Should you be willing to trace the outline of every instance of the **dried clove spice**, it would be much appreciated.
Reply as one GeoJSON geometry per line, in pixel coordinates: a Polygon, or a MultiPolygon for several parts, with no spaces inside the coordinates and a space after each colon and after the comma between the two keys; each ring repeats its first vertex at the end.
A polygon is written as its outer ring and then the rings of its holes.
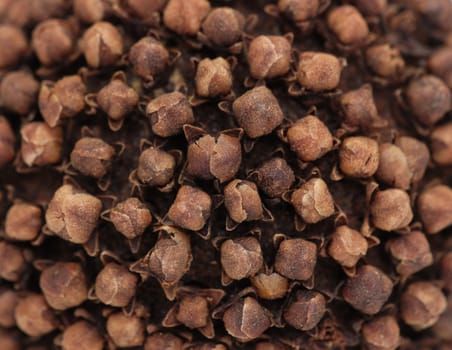
{"type": "Polygon", "coordinates": [[[208,194],[198,188],[187,185],[184,185],[178,189],[177,195],[167,214],[169,219],[182,228],[194,231],[202,230],[210,216],[212,205],[212,200],[208,194]]]}
{"type": "Polygon", "coordinates": [[[96,226],[102,207],[102,202],[96,197],[80,190],[69,184],[66,184],[57,189],[49,203],[45,216],[47,228],[54,234],[65,240],[74,243],[83,244],[87,242],[96,226]]]}
{"type": "Polygon", "coordinates": [[[141,183],[150,186],[155,186],[162,187],[169,184],[173,178],[176,165],[176,161],[173,155],[160,149],[153,147],[149,147],[140,154],[138,161],[138,166],[136,172],[137,177],[141,183]]]}
{"type": "Polygon", "coordinates": [[[438,321],[439,317],[446,309],[447,305],[447,301],[440,289],[430,282],[418,281],[410,284],[403,293],[400,300],[401,316],[404,322],[416,330],[422,330],[430,327],[438,321]]]}
{"type": "Polygon", "coordinates": [[[320,293],[313,291],[304,291],[300,290],[295,293],[295,296],[284,312],[283,316],[286,322],[291,326],[299,330],[306,331],[313,329],[318,324],[325,314],[326,308],[326,301],[324,296],[320,293]]]}
{"type": "Polygon", "coordinates": [[[256,138],[271,133],[274,129],[280,125],[284,117],[278,101],[271,91],[265,86],[259,86],[248,91],[239,97],[233,102],[232,107],[233,112],[237,121],[240,126],[250,138],[256,138]]]}
{"type": "Polygon", "coordinates": [[[8,289],[0,289],[0,326],[4,328],[10,328],[16,326],[16,322],[14,312],[17,305],[20,299],[20,297],[18,293],[12,290],[8,289]]]}
{"type": "Polygon", "coordinates": [[[333,137],[324,123],[316,116],[309,115],[300,119],[293,125],[288,128],[287,133],[287,139],[292,151],[296,153],[299,159],[305,162],[313,161],[319,159],[333,149],[333,137]]]}
{"type": "Polygon", "coordinates": [[[362,334],[364,341],[367,346],[368,350],[394,350],[398,348],[400,344],[401,340],[400,333],[400,329],[396,319],[391,316],[380,316],[364,324],[362,328],[362,334]]]}
{"type": "Polygon", "coordinates": [[[180,35],[195,35],[200,30],[202,22],[206,16],[207,16],[211,9],[210,3],[206,0],[169,0],[163,12],[163,21],[166,27],[180,35]]]}
{"type": "Polygon", "coordinates": [[[327,184],[321,178],[313,178],[302,185],[292,193],[291,199],[291,203],[299,216],[308,224],[313,224],[321,221],[329,217],[334,214],[334,202],[331,193],[329,192],[327,184]]]}
{"type": "Polygon", "coordinates": [[[111,261],[98,273],[95,283],[95,291],[96,295],[102,303],[116,307],[126,307],[135,295],[138,281],[138,277],[134,273],[129,272],[127,268],[111,261]]]}
{"type": "Polygon", "coordinates": [[[132,197],[122,202],[118,203],[110,212],[110,219],[115,227],[115,229],[129,239],[133,239],[142,235],[146,229],[152,222],[152,217],[151,213],[144,203],[142,203],[138,198],[132,197]]]}
{"type": "Polygon", "coordinates": [[[213,98],[228,95],[231,91],[233,83],[233,78],[230,65],[228,61],[220,56],[214,59],[205,58],[199,62],[196,72],[195,79],[196,93],[200,96],[206,98],[213,98]]]}
{"type": "Polygon", "coordinates": [[[28,46],[27,38],[21,29],[15,26],[7,24],[2,24],[0,27],[0,47],[4,48],[3,54],[0,59],[0,69],[4,69],[13,66],[17,65],[25,56],[27,54],[28,46]]]}
{"type": "Polygon", "coordinates": [[[348,176],[362,178],[369,177],[375,174],[378,169],[379,161],[379,154],[378,143],[371,138],[360,136],[347,137],[342,143],[339,153],[339,166],[341,171],[348,176]]]}
{"type": "Polygon", "coordinates": [[[74,117],[84,109],[85,105],[84,99],[86,92],[86,86],[79,75],[74,75],[70,76],[66,76],[55,83],[51,82],[42,82],[38,98],[38,103],[41,114],[49,126],[54,127],[59,124],[61,119],[74,117]]]}
{"type": "Polygon", "coordinates": [[[432,132],[430,136],[431,147],[432,155],[433,160],[439,165],[443,166],[452,165],[452,140],[451,136],[452,128],[452,123],[448,123],[435,128],[432,132]]]}
{"type": "Polygon", "coordinates": [[[309,280],[313,275],[317,260],[317,248],[315,244],[309,241],[299,238],[294,239],[286,239],[281,242],[279,246],[275,257],[274,268],[276,272],[287,278],[297,280],[309,280]]]}
{"type": "Polygon", "coordinates": [[[124,49],[123,39],[121,34],[117,28],[108,22],[96,22],[89,28],[85,32],[82,39],[83,43],[83,52],[88,65],[92,68],[100,68],[114,65],[119,59],[123,53],[124,49]]]}
{"type": "Polygon", "coordinates": [[[104,340],[100,333],[93,324],[83,320],[74,323],[64,330],[61,341],[61,345],[64,350],[73,350],[77,349],[86,350],[90,349],[95,350],[99,350],[103,349],[104,344],[104,340]]]}
{"type": "Polygon", "coordinates": [[[76,142],[70,156],[71,163],[72,167],[84,175],[99,179],[106,175],[111,165],[112,159],[116,153],[114,148],[99,138],[89,137],[83,137],[76,142]]]}
{"type": "Polygon", "coordinates": [[[284,193],[290,190],[291,187],[295,181],[295,176],[293,171],[284,158],[281,158],[273,158],[263,163],[260,167],[256,169],[255,173],[257,177],[257,181],[256,182],[258,186],[264,193],[270,197],[280,197],[284,193]]]}
{"type": "Polygon", "coordinates": [[[389,44],[377,44],[370,47],[366,49],[365,55],[367,64],[371,70],[381,77],[388,79],[395,79],[402,74],[405,67],[405,62],[399,50],[395,47],[389,44]]]}
{"type": "Polygon", "coordinates": [[[342,266],[349,268],[354,267],[360,259],[366,255],[368,247],[368,242],[361,234],[361,233],[347,226],[343,225],[336,228],[333,234],[328,247],[328,254],[342,266]]]}
{"type": "Polygon", "coordinates": [[[43,296],[39,294],[31,293],[19,300],[19,301],[15,309],[15,316],[17,327],[26,334],[33,337],[39,337],[55,330],[57,326],[57,320],[55,315],[46,302],[43,296]]]}
{"type": "Polygon", "coordinates": [[[415,273],[429,266],[433,263],[433,256],[427,239],[423,233],[419,231],[415,231],[408,234],[388,241],[386,246],[392,257],[398,273],[403,276],[407,276],[415,273]]]}
{"type": "Polygon", "coordinates": [[[268,310],[261,306],[255,298],[248,296],[233,303],[224,313],[223,317],[222,317],[226,331],[232,336],[240,341],[245,342],[255,339],[262,335],[272,324],[272,321],[268,310]]]}
{"type": "Polygon", "coordinates": [[[19,202],[10,207],[6,215],[5,222],[5,233],[8,238],[9,239],[21,241],[31,241],[35,239],[41,231],[42,224],[42,212],[41,208],[33,204],[27,203],[21,203],[19,202]]]}
{"type": "Polygon", "coordinates": [[[349,45],[357,45],[363,43],[369,34],[369,29],[366,21],[356,7],[349,5],[344,5],[333,8],[328,14],[327,23],[329,28],[337,37],[342,44],[349,45]]]}
{"type": "Polygon", "coordinates": [[[452,199],[452,189],[445,185],[438,185],[424,190],[419,196],[417,200],[417,209],[422,222],[427,233],[432,234],[436,234],[452,224],[452,219],[450,214],[452,199]]]}
{"type": "Polygon", "coordinates": [[[115,345],[119,347],[129,347],[142,346],[145,340],[145,327],[143,321],[139,317],[135,316],[127,316],[120,312],[117,312],[110,315],[107,320],[106,325],[106,329],[108,334],[112,340],[115,345]]]}
{"type": "Polygon", "coordinates": [[[28,166],[41,166],[53,164],[60,162],[62,157],[63,131],[60,127],[51,128],[45,122],[32,122],[22,126],[20,133],[22,142],[21,149],[21,157],[24,163],[28,166]]]}
{"type": "Polygon", "coordinates": [[[291,60],[291,38],[287,38],[286,36],[281,36],[271,35],[273,36],[260,35],[252,40],[249,45],[247,55],[247,59],[251,76],[256,79],[272,79],[284,75],[289,72],[291,60]]]}
{"type": "Polygon", "coordinates": [[[357,269],[356,275],[348,278],[342,290],[342,294],[346,302],[359,311],[365,314],[373,315],[379,312],[390,296],[393,288],[393,284],[389,277],[377,268],[371,265],[363,265],[357,269]]]}
{"type": "Polygon", "coordinates": [[[253,237],[239,237],[241,238],[229,239],[223,242],[220,249],[221,259],[221,265],[224,272],[231,280],[239,280],[254,276],[262,268],[264,261],[259,241],[253,237]]]}
{"type": "Polygon", "coordinates": [[[36,103],[36,97],[38,96],[39,84],[35,79],[32,74],[22,70],[6,73],[0,83],[0,98],[1,106],[10,111],[22,115],[26,115],[30,113],[36,103]]]}
{"type": "Polygon", "coordinates": [[[58,262],[53,265],[46,268],[41,272],[39,283],[40,287],[47,302],[54,310],[65,310],[82,304],[87,298],[88,293],[87,280],[83,268],[79,263],[71,262],[58,262]]]}
{"type": "Polygon", "coordinates": [[[261,200],[255,184],[250,181],[237,179],[230,182],[224,189],[224,202],[228,213],[232,220],[237,223],[241,223],[247,221],[253,221],[262,219],[264,214],[261,200]]]}
{"type": "Polygon", "coordinates": [[[28,262],[28,252],[13,244],[4,241],[0,241],[0,277],[6,281],[17,282],[21,279],[27,268],[28,262]]]}
{"type": "Polygon", "coordinates": [[[379,229],[387,231],[393,231],[407,227],[413,218],[413,214],[408,194],[406,192],[399,189],[386,189],[388,190],[379,191],[375,194],[370,206],[370,211],[373,224],[379,229]]]}
{"type": "Polygon", "coordinates": [[[14,133],[8,120],[4,117],[0,115],[0,167],[4,166],[13,160],[15,155],[15,150],[16,138],[14,133]]]}
{"type": "Polygon", "coordinates": [[[190,124],[195,122],[192,109],[185,95],[177,91],[161,95],[148,103],[146,109],[146,113],[149,117],[151,121],[152,131],[155,134],[161,137],[169,137],[178,134],[182,131],[182,127],[186,124],[190,124]]]}
{"type": "Polygon", "coordinates": [[[335,56],[327,53],[306,51],[299,54],[299,61],[296,76],[301,86],[314,92],[319,92],[332,90],[338,87],[340,81],[341,73],[343,67],[339,59],[335,56]]]}

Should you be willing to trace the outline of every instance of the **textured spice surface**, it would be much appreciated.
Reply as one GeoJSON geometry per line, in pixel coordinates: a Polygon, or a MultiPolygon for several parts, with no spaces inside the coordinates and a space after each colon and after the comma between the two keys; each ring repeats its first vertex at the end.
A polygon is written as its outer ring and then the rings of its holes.
{"type": "Polygon", "coordinates": [[[447,0],[31,0],[0,0],[0,349],[119,349],[231,350],[416,349],[451,350],[452,314],[452,3],[447,0]]]}

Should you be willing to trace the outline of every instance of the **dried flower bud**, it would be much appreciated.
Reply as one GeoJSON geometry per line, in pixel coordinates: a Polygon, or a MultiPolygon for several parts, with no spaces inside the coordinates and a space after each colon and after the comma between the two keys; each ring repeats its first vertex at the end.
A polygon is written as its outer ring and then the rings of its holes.
{"type": "Polygon", "coordinates": [[[169,0],[169,1],[163,13],[163,21],[166,27],[180,35],[195,35],[200,30],[202,22],[206,17],[210,11],[211,7],[209,2],[206,0],[169,0]]]}
{"type": "Polygon", "coordinates": [[[452,165],[452,123],[448,123],[434,129],[430,136],[431,144],[432,156],[434,160],[438,165],[443,166],[452,165]]]}
{"type": "Polygon", "coordinates": [[[133,316],[127,316],[120,312],[116,312],[109,316],[106,325],[107,332],[110,337],[115,345],[119,347],[131,347],[142,346],[144,342],[145,338],[145,327],[143,321],[139,317],[133,316]]]}
{"type": "Polygon", "coordinates": [[[61,119],[73,117],[82,111],[86,105],[84,99],[86,92],[86,86],[79,75],[72,75],[70,76],[66,76],[56,82],[55,84],[46,82],[42,83],[38,99],[39,109],[44,119],[50,127],[55,127],[61,119]]]}
{"type": "Polygon", "coordinates": [[[408,166],[408,162],[406,157],[402,150],[396,145],[389,143],[384,143],[379,146],[379,165],[376,174],[377,178],[390,186],[406,190],[410,188],[411,178],[411,172],[408,166]]]}
{"type": "Polygon", "coordinates": [[[159,12],[163,9],[166,4],[167,0],[125,0],[125,4],[127,8],[133,15],[145,20],[151,18],[155,13],[159,12]]]}
{"type": "Polygon", "coordinates": [[[110,123],[110,128],[115,131],[119,129],[122,125],[122,120],[124,117],[132,112],[139,101],[139,97],[136,91],[120,79],[113,79],[110,83],[103,87],[97,94],[97,102],[102,110],[103,110],[114,123],[110,123]]]}
{"type": "Polygon", "coordinates": [[[185,348],[188,350],[228,350],[226,346],[222,344],[206,343],[201,343],[185,348]]]}
{"type": "Polygon", "coordinates": [[[237,179],[230,182],[224,189],[224,200],[225,206],[231,219],[238,223],[249,221],[259,220],[263,218],[263,209],[261,200],[256,185],[250,181],[237,179]]]}
{"type": "Polygon", "coordinates": [[[244,342],[255,339],[262,335],[272,324],[272,321],[270,317],[269,311],[260,305],[257,300],[252,297],[247,297],[241,299],[228,308],[223,315],[223,321],[227,332],[232,336],[240,341],[244,342]]]}
{"type": "Polygon", "coordinates": [[[399,189],[387,189],[376,193],[370,205],[370,211],[374,226],[382,230],[389,231],[393,231],[407,227],[413,218],[413,214],[408,194],[404,191],[399,189]]]}
{"type": "Polygon", "coordinates": [[[370,128],[380,119],[373,96],[373,90],[371,84],[364,84],[358,89],[349,91],[341,96],[339,99],[339,103],[345,117],[345,123],[349,126],[354,127],[358,127],[365,130],[370,128]]]}
{"type": "Polygon", "coordinates": [[[197,67],[196,76],[195,75],[196,92],[199,96],[207,98],[212,98],[229,94],[232,88],[233,80],[230,64],[223,57],[218,57],[214,59],[205,58],[200,61],[197,67]]]}
{"type": "Polygon", "coordinates": [[[35,104],[39,89],[39,84],[30,73],[23,71],[16,71],[5,74],[0,83],[1,106],[10,111],[21,115],[25,115],[31,112],[34,105],[35,104]]]}
{"type": "Polygon", "coordinates": [[[440,289],[430,282],[421,281],[411,283],[401,296],[400,307],[401,317],[403,321],[414,329],[419,331],[430,327],[438,321],[439,317],[447,308],[447,302],[446,298],[440,289]]]}
{"type": "Polygon", "coordinates": [[[152,83],[156,77],[164,72],[168,65],[170,56],[168,50],[157,40],[151,37],[144,37],[138,41],[130,48],[129,55],[129,60],[136,75],[137,75],[146,81],[152,83]]]}
{"type": "MultiPolygon", "coordinates": [[[[133,271],[138,270],[152,275],[159,280],[163,288],[167,291],[171,288],[176,286],[179,281],[190,268],[192,259],[190,239],[185,233],[174,228],[168,231],[168,226],[165,230],[161,231],[158,239],[155,245],[144,258],[138,261],[131,269],[133,271]]],[[[171,294],[173,300],[175,295],[171,294]]]]}
{"type": "MultiPolygon", "coordinates": [[[[441,339],[445,344],[449,344],[452,339],[452,334],[450,330],[452,326],[452,298],[449,293],[448,302],[448,306],[445,312],[441,314],[438,320],[432,327],[432,331],[436,339],[441,339]]],[[[439,348],[442,350],[450,350],[447,345],[443,349],[443,347],[439,348]]]]}
{"type": "Polygon", "coordinates": [[[117,231],[124,235],[127,239],[133,239],[143,234],[145,230],[152,222],[152,215],[146,205],[136,198],[129,198],[124,201],[117,204],[110,212],[110,219],[117,231]]]}
{"type": "Polygon", "coordinates": [[[150,186],[159,186],[159,187],[167,185],[173,178],[176,165],[176,159],[169,153],[154,147],[150,147],[141,153],[138,161],[137,174],[138,179],[143,183],[150,186]]]}
{"type": "Polygon", "coordinates": [[[48,66],[60,64],[66,60],[73,52],[75,44],[75,33],[71,23],[65,20],[55,19],[49,19],[39,23],[34,29],[32,35],[32,46],[38,58],[43,65],[48,66]]]}
{"type": "Polygon", "coordinates": [[[304,0],[279,0],[277,5],[280,12],[284,13],[284,15],[294,22],[303,22],[314,18],[323,12],[326,8],[329,2],[324,0],[312,0],[308,1],[304,0]]]}
{"type": "Polygon", "coordinates": [[[182,130],[183,125],[195,123],[195,121],[192,109],[185,95],[179,92],[174,92],[161,95],[149,102],[146,108],[146,113],[150,118],[153,133],[161,137],[167,137],[179,134],[182,130]]]}
{"type": "Polygon", "coordinates": [[[22,143],[21,148],[21,153],[22,159],[27,166],[42,166],[57,163],[61,161],[62,154],[63,134],[63,130],[59,127],[52,128],[43,122],[31,122],[23,126],[21,130],[22,143]]]}
{"type": "Polygon", "coordinates": [[[15,25],[19,27],[24,27],[29,23],[30,19],[30,13],[29,8],[30,4],[30,0],[2,0],[0,3],[0,18],[3,23],[9,23],[15,25]]]}
{"type": "Polygon", "coordinates": [[[7,289],[0,289],[0,326],[4,328],[10,328],[16,326],[16,323],[14,315],[14,310],[20,299],[19,295],[15,291],[7,289]]]}
{"type": "Polygon", "coordinates": [[[360,312],[371,315],[378,313],[391,295],[393,287],[393,284],[389,277],[385,275],[382,271],[375,267],[370,265],[364,265],[357,269],[356,275],[348,278],[342,291],[343,296],[345,301],[360,312]]]}
{"type": "Polygon", "coordinates": [[[389,78],[396,77],[402,72],[405,67],[405,62],[403,58],[400,53],[399,49],[388,44],[378,44],[380,45],[375,45],[368,48],[365,53],[366,62],[370,69],[378,75],[384,78],[389,78]]]}
{"type": "Polygon", "coordinates": [[[28,46],[27,40],[22,30],[12,25],[4,24],[0,24],[0,47],[4,48],[0,59],[0,69],[4,69],[15,65],[20,62],[27,52],[28,46]]]}
{"type": "Polygon", "coordinates": [[[238,42],[241,38],[245,23],[245,18],[240,12],[232,8],[226,7],[218,7],[209,12],[202,24],[202,31],[207,38],[213,45],[221,47],[228,47],[238,42]]]}
{"type": "Polygon", "coordinates": [[[23,241],[30,241],[35,239],[40,232],[42,225],[42,213],[41,208],[35,205],[27,203],[16,203],[7,212],[5,220],[5,232],[8,238],[11,239],[23,241]]]}
{"type": "Polygon", "coordinates": [[[0,115],[0,167],[4,166],[13,160],[15,155],[15,148],[16,138],[14,132],[11,127],[9,121],[4,117],[0,115]]]}
{"type": "Polygon", "coordinates": [[[448,46],[440,48],[433,53],[430,58],[428,62],[428,67],[433,74],[441,78],[446,84],[450,88],[452,88],[452,67],[451,63],[452,59],[452,48],[448,46]]]}
{"type": "Polygon", "coordinates": [[[13,332],[9,330],[0,329],[0,348],[3,350],[21,350],[22,348],[20,340],[19,341],[20,337],[18,336],[13,332]]]}
{"type": "Polygon", "coordinates": [[[299,330],[306,331],[313,329],[318,324],[325,314],[326,308],[326,301],[324,296],[320,293],[313,291],[305,291],[299,290],[295,295],[295,299],[288,306],[284,312],[283,316],[286,322],[291,326],[299,330]]]}
{"type": "Polygon", "coordinates": [[[320,178],[313,178],[302,185],[292,193],[291,202],[297,213],[307,224],[313,224],[321,221],[329,217],[334,214],[334,200],[330,192],[329,192],[327,184],[320,178]]]}
{"type": "Polygon", "coordinates": [[[333,149],[333,137],[325,124],[316,116],[309,115],[300,119],[287,130],[287,138],[291,148],[291,150],[295,152],[300,160],[307,162],[317,160],[333,149]]]}
{"type": "Polygon", "coordinates": [[[271,79],[288,73],[290,69],[291,57],[291,42],[285,36],[267,35],[260,35],[253,39],[249,45],[247,56],[248,63],[251,76],[256,79],[271,79]]]}
{"type": "Polygon", "coordinates": [[[86,193],[68,184],[64,185],[57,189],[48,206],[45,216],[48,229],[61,238],[69,241],[73,243],[83,244],[88,241],[97,223],[102,207],[102,202],[96,197],[86,193]]]}
{"type": "Polygon", "coordinates": [[[168,218],[174,222],[177,225],[185,229],[196,231],[201,230],[205,225],[211,214],[212,200],[208,194],[198,188],[186,185],[180,187],[178,191],[175,199],[168,212],[168,218]]]}
{"type": "Polygon", "coordinates": [[[57,321],[53,312],[48,305],[42,295],[33,293],[28,295],[20,300],[15,309],[15,317],[18,328],[26,334],[33,337],[38,337],[51,332],[56,328],[57,321]]]}
{"type": "Polygon", "coordinates": [[[214,178],[218,179],[221,183],[232,179],[236,174],[239,169],[242,160],[241,145],[240,141],[242,134],[242,129],[233,129],[221,132],[217,137],[207,134],[201,129],[194,129],[189,126],[184,128],[185,133],[189,143],[187,154],[187,164],[185,170],[188,175],[194,176],[205,180],[209,180],[214,178]],[[202,137],[196,138],[190,137],[190,130],[199,131],[202,137]]]}
{"type": "Polygon", "coordinates": [[[398,238],[390,240],[387,244],[387,248],[393,259],[397,271],[400,275],[407,276],[415,273],[429,266],[433,263],[433,258],[428,241],[423,233],[419,231],[415,231],[413,232],[398,238]]]}
{"type": "Polygon", "coordinates": [[[104,0],[73,0],[73,10],[76,17],[82,21],[86,23],[93,23],[101,21],[105,16],[106,9],[104,0]]]}
{"type": "Polygon", "coordinates": [[[181,323],[187,327],[191,329],[200,328],[206,327],[209,319],[210,319],[209,310],[208,300],[203,297],[195,295],[188,295],[181,298],[176,316],[176,319],[181,323]]]}
{"type": "Polygon", "coordinates": [[[264,163],[256,170],[257,178],[257,184],[262,191],[270,197],[279,197],[285,192],[289,190],[292,185],[295,181],[295,176],[293,171],[284,158],[272,158],[264,163]]]}
{"type": "Polygon", "coordinates": [[[376,16],[382,14],[386,9],[388,0],[355,0],[352,2],[354,2],[356,6],[363,15],[368,16],[376,16]]]}
{"type": "Polygon", "coordinates": [[[100,138],[88,137],[83,137],[77,141],[70,155],[71,165],[78,171],[84,175],[99,179],[103,177],[108,171],[115,153],[115,149],[100,138]]]}
{"type": "Polygon", "coordinates": [[[255,138],[269,134],[277,127],[280,125],[284,117],[283,113],[277,99],[269,89],[265,85],[251,89],[242,95],[233,102],[232,109],[238,123],[250,138],[255,138]]]}
{"type": "Polygon", "coordinates": [[[251,280],[253,286],[256,290],[259,297],[263,299],[269,300],[273,300],[283,298],[286,294],[289,288],[289,284],[288,280],[284,277],[277,273],[274,272],[269,274],[264,273],[260,273],[252,277],[251,280]]]}
{"type": "Polygon", "coordinates": [[[61,346],[63,350],[102,350],[104,345],[104,340],[95,326],[87,322],[82,320],[75,323],[66,328],[62,335],[61,346]]]}
{"type": "Polygon", "coordinates": [[[97,22],[87,29],[83,35],[83,50],[85,58],[89,66],[93,68],[99,68],[113,65],[116,63],[123,53],[123,39],[118,29],[108,22],[97,22]]]}
{"type": "Polygon", "coordinates": [[[26,258],[24,255],[24,251],[15,245],[8,243],[4,241],[0,241],[0,277],[5,280],[15,282],[19,281],[24,273],[27,267],[27,263],[26,258]]]}
{"type": "Polygon", "coordinates": [[[65,0],[42,0],[37,2],[35,1],[31,1],[29,2],[31,18],[36,22],[41,22],[45,20],[50,18],[63,17],[72,4],[65,0]]]}
{"type": "Polygon", "coordinates": [[[354,230],[349,227],[344,225],[344,226],[337,227],[332,236],[330,244],[328,247],[328,254],[342,266],[350,268],[354,267],[357,263],[359,259],[365,256],[367,252],[368,246],[367,240],[358,231],[354,230]]]}
{"type": "Polygon", "coordinates": [[[363,325],[362,330],[362,334],[364,341],[366,345],[368,350],[394,350],[398,348],[401,340],[400,337],[400,329],[396,319],[391,316],[380,316],[373,319],[363,325]]]}
{"type": "Polygon", "coordinates": [[[452,190],[450,187],[443,185],[438,185],[423,191],[419,196],[417,200],[417,206],[419,215],[427,233],[434,234],[441,231],[452,224],[452,190]]]}
{"type": "Polygon", "coordinates": [[[297,72],[297,78],[300,84],[304,87],[315,92],[327,91],[335,89],[339,85],[342,67],[340,60],[333,55],[319,52],[311,52],[308,51],[300,53],[299,57],[299,62],[297,72]]]}
{"type": "Polygon", "coordinates": [[[57,263],[44,269],[41,274],[39,284],[47,303],[54,309],[59,310],[65,310],[79,305],[87,299],[88,290],[86,277],[82,267],[79,263],[69,262],[57,262],[57,263]]]}
{"type": "Polygon", "coordinates": [[[441,79],[431,75],[424,75],[411,81],[406,91],[406,97],[408,105],[416,118],[424,125],[429,126],[436,124],[451,108],[451,92],[441,79]]]}
{"type": "Polygon", "coordinates": [[[102,303],[116,307],[125,307],[131,300],[135,296],[138,280],[137,276],[129,271],[124,267],[112,262],[106,265],[97,275],[95,283],[95,291],[96,295],[102,303]]]}
{"type": "Polygon", "coordinates": [[[294,239],[287,239],[282,241],[276,254],[274,265],[275,271],[284,276],[290,279],[299,280],[307,280],[311,278],[314,272],[317,260],[317,248],[315,244],[309,241],[299,238],[294,239]]]}
{"type": "Polygon", "coordinates": [[[336,7],[330,11],[327,17],[327,23],[329,28],[338,38],[344,45],[354,45],[362,43],[366,39],[369,34],[369,29],[367,23],[359,11],[354,6],[348,5],[344,5],[336,7]]]}
{"type": "Polygon", "coordinates": [[[344,140],[341,146],[339,154],[339,166],[341,170],[345,175],[353,177],[363,178],[372,176],[377,171],[379,163],[379,154],[378,143],[371,138],[359,136],[349,137],[344,140]]]}
{"type": "Polygon", "coordinates": [[[428,147],[422,142],[415,138],[406,136],[402,136],[397,139],[395,143],[402,151],[405,155],[411,175],[411,183],[416,183],[420,181],[423,177],[430,159],[430,153],[428,147]]]}
{"type": "Polygon", "coordinates": [[[452,290],[452,252],[450,252],[446,254],[441,258],[440,266],[441,272],[441,278],[445,284],[444,287],[447,291],[451,292],[452,290]]]}
{"type": "Polygon", "coordinates": [[[220,253],[221,251],[221,265],[226,275],[233,280],[239,280],[254,276],[262,267],[264,262],[261,247],[259,241],[253,237],[239,237],[241,238],[230,239],[226,240],[221,246],[220,253]]]}
{"type": "Polygon", "coordinates": [[[183,350],[183,341],[179,338],[169,333],[158,332],[151,335],[147,337],[144,347],[144,350],[159,350],[163,349],[174,350],[183,350]]]}

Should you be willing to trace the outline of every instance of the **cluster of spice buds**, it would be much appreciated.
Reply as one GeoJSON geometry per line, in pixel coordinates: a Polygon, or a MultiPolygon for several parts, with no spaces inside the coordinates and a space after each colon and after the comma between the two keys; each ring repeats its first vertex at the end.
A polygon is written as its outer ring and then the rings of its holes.
{"type": "Polygon", "coordinates": [[[0,350],[86,349],[263,350],[343,349],[394,350],[430,349],[451,350],[452,335],[452,3],[448,0],[117,0],[0,0],[0,350]]]}

